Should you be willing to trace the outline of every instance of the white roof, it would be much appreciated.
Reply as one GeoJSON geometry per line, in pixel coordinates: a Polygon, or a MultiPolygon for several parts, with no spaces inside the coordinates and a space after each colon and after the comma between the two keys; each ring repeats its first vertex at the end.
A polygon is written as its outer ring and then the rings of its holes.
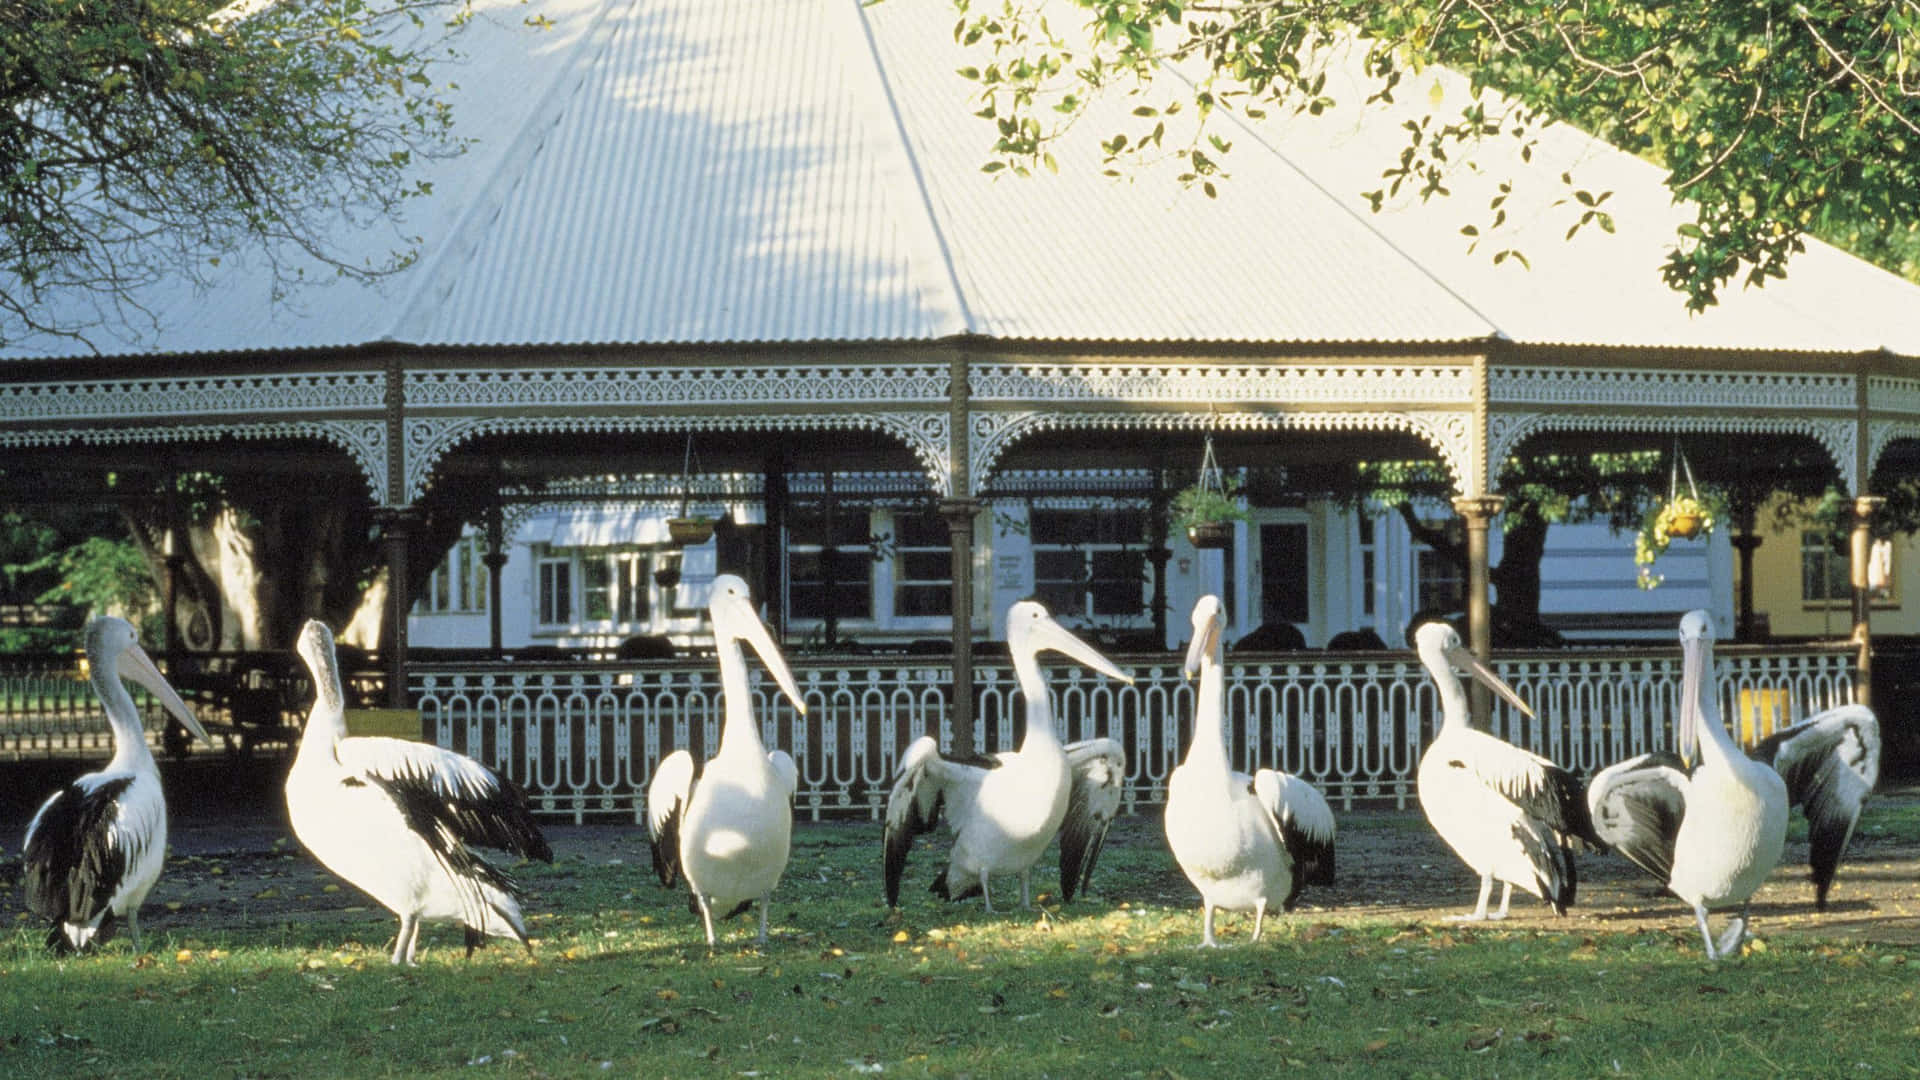
{"type": "MultiPolygon", "coordinates": [[[[1677,217],[1656,169],[1563,127],[1548,132],[1510,211],[1532,270],[1469,253],[1459,231],[1507,165],[1459,179],[1454,199],[1369,213],[1361,197],[1404,140],[1394,110],[1344,107],[1321,121],[1220,122],[1236,144],[1216,200],[1175,184],[1171,161],[1116,180],[1102,175],[1098,140],[1121,128],[1136,100],[1115,96],[1053,148],[1061,171],[1025,179],[981,172],[993,135],[955,69],[971,61],[952,41],[952,10],[927,0],[866,5],[856,0],[475,0],[481,15],[457,40],[466,60],[449,71],[459,133],[476,141],[466,156],[425,166],[435,190],[390,228],[338,234],[349,258],[392,251],[400,237],[422,237],[420,263],[373,286],[334,280],[273,303],[256,258],[228,255],[207,292],[164,281],[134,297],[155,319],[93,330],[93,345],[106,354],[325,349],[391,340],[429,346],[930,341],[962,334],[1031,340],[1292,343],[1512,341],[1920,354],[1920,288],[1815,242],[1764,292],[1730,286],[1719,309],[1691,317],[1656,274],[1677,217]],[[1590,228],[1569,245],[1551,208],[1565,162],[1579,160],[1581,186],[1612,191],[1617,235],[1590,228]],[[523,25],[534,14],[552,21],[545,31],[523,25]]],[[[84,353],[65,340],[26,339],[0,351],[10,357],[84,353]]],[[[84,300],[63,296],[52,306],[84,319],[84,300]]],[[[1451,76],[1429,72],[1449,95],[1466,92],[1451,76]]]]}

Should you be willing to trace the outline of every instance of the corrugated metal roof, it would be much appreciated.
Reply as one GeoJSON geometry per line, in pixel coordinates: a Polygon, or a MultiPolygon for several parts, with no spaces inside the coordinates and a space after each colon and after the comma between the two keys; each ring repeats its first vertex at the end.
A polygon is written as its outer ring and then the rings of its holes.
{"type": "MultiPolygon", "coordinates": [[[[1920,287],[1811,238],[1787,268],[1788,278],[1750,289],[1738,278],[1722,287],[1718,304],[1695,316],[1662,281],[1658,270],[1679,239],[1675,227],[1694,218],[1693,206],[1675,201],[1660,168],[1566,124],[1539,129],[1526,160],[1512,137],[1493,136],[1467,154],[1457,151],[1446,183],[1452,195],[1424,202],[1408,189],[1368,219],[1383,235],[1497,324],[1502,334],[1515,342],[1632,347],[1894,352],[1920,356],[1920,287]],[[1569,241],[1565,235],[1581,211],[1574,190],[1612,193],[1603,205],[1617,225],[1614,234],[1590,224],[1569,241]],[[1490,202],[1510,180],[1505,227],[1489,233],[1490,202]],[[1527,258],[1494,264],[1492,254],[1511,247],[1527,258]],[[1482,229],[1476,251],[1459,229],[1469,223],[1482,229]]],[[[1354,206],[1365,206],[1361,192],[1382,188],[1381,171],[1407,142],[1403,124],[1432,111],[1454,116],[1473,99],[1466,78],[1450,70],[1429,68],[1400,89],[1397,102],[1365,106],[1357,50],[1348,46],[1322,57],[1336,107],[1319,117],[1274,114],[1250,129],[1276,153],[1292,161],[1354,206]]],[[[1498,98],[1483,94],[1491,117],[1504,111],[1498,98]]]]}
{"type": "Polygon", "coordinates": [[[1175,182],[1185,163],[1169,157],[1119,178],[1105,177],[1100,140],[1139,123],[1127,117],[1140,99],[1109,94],[1052,149],[1060,169],[1028,178],[982,172],[995,133],[974,115],[973,84],[954,74],[970,58],[956,49],[947,16],[931,16],[925,3],[887,3],[864,9],[910,145],[979,334],[1020,339],[1307,342],[1464,340],[1488,337],[1495,327],[1289,164],[1269,152],[1235,153],[1228,164],[1234,174],[1214,198],[1175,182]]]}
{"type": "MultiPolygon", "coordinates": [[[[1452,342],[1503,336],[1522,342],[1920,352],[1920,289],[1818,244],[1763,292],[1732,291],[1720,310],[1691,318],[1655,274],[1676,215],[1656,170],[1564,127],[1549,131],[1509,212],[1533,270],[1467,253],[1458,229],[1511,164],[1492,154],[1483,174],[1458,178],[1455,198],[1368,214],[1360,198],[1404,140],[1395,110],[1354,108],[1311,122],[1216,120],[1236,143],[1217,200],[1176,184],[1171,161],[1116,180],[1101,175],[1099,143],[1137,102],[1114,96],[1054,148],[1061,173],[1024,179],[981,173],[993,133],[972,114],[946,7],[923,0],[867,6],[848,0],[476,0],[482,15],[462,34],[455,100],[460,133],[477,141],[468,155],[426,166],[436,191],[391,227],[341,232],[343,244],[377,254],[421,236],[420,264],[371,287],[336,280],[273,304],[257,257],[228,257],[206,295],[177,280],[138,293],[159,329],[93,335],[102,351],[164,353],[339,347],[385,340],[449,346],[934,340],[966,332],[1007,339],[1172,342],[1452,342]],[[1561,169],[1577,159],[1583,187],[1612,190],[1618,235],[1589,229],[1569,245],[1552,206],[1561,169]],[[535,13],[553,21],[543,32],[521,25],[535,13]]],[[[71,342],[32,340],[5,349],[10,356],[75,353],[71,342]]],[[[1442,73],[1443,93],[1465,90],[1442,73]]]]}

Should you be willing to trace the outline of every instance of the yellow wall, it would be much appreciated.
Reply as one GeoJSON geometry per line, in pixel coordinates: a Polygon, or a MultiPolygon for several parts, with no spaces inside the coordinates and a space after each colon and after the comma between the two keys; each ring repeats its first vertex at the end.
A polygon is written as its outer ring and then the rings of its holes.
{"type": "MultiPolygon", "coordinates": [[[[1774,510],[1770,508],[1759,515],[1760,530],[1765,540],[1754,553],[1754,609],[1768,617],[1772,635],[1794,637],[1846,637],[1851,631],[1851,614],[1845,603],[1835,606],[1810,604],[1802,599],[1799,528],[1774,529],[1774,510]]],[[[1875,634],[1920,634],[1920,540],[1911,534],[1894,537],[1894,578],[1890,598],[1875,601],[1871,614],[1872,628],[1875,634]]]]}

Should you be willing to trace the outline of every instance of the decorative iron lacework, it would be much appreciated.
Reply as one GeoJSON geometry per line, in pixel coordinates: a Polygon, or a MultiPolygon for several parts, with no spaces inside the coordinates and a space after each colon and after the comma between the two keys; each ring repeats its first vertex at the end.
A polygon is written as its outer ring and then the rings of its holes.
{"type": "Polygon", "coordinates": [[[759,499],[763,493],[764,477],[755,473],[696,473],[690,477],[673,474],[637,474],[591,478],[570,477],[553,479],[540,485],[520,484],[503,487],[502,495],[515,498],[591,499],[676,500],[690,487],[693,496],[724,500],[742,498],[759,499]]]}
{"type": "Polygon", "coordinates": [[[981,401],[1025,402],[1042,401],[1100,401],[1325,404],[1390,403],[1470,404],[1473,399],[1473,369],[1468,366],[1361,365],[1268,365],[1162,364],[1081,366],[1028,364],[1010,365],[982,364],[969,372],[970,398],[981,401]]]}
{"type": "MultiPolygon", "coordinates": [[[[764,496],[765,478],[761,473],[726,473],[696,472],[690,478],[675,474],[636,474],[590,478],[556,478],[540,485],[522,484],[502,488],[502,495],[523,498],[624,498],[644,501],[677,500],[688,487],[695,498],[760,500],[764,496]]],[[[925,496],[928,492],[925,474],[893,470],[852,470],[833,472],[835,494],[925,496]]],[[[789,494],[808,496],[826,493],[825,473],[799,470],[785,474],[789,494]]]]}
{"type": "Polygon", "coordinates": [[[1899,378],[1887,376],[1869,376],[1867,382],[1868,407],[1870,411],[1879,412],[1904,413],[1920,420],[1920,379],[1899,378]]]}
{"type": "Polygon", "coordinates": [[[843,414],[733,414],[722,416],[470,417],[419,417],[406,420],[405,479],[402,503],[414,503],[425,491],[435,465],[454,446],[479,436],[501,433],[557,434],[561,433],[727,431],[780,431],[874,429],[897,436],[924,466],[935,493],[944,496],[951,490],[947,434],[950,424],[946,413],[847,413],[843,414]]]}
{"type": "Polygon", "coordinates": [[[1499,367],[1489,371],[1489,402],[1494,405],[1604,406],[1615,405],[1705,408],[1808,410],[1854,410],[1856,383],[1852,375],[1832,374],[1691,371],[1656,369],[1619,370],[1499,367]]]}
{"type": "Polygon", "coordinates": [[[1056,492],[1063,495],[1082,496],[1095,492],[1145,496],[1153,488],[1154,478],[1151,469],[1088,469],[1084,470],[1005,470],[995,475],[991,486],[978,492],[984,499],[1012,492],[1032,494],[1056,492]]]}
{"type": "Polygon", "coordinates": [[[1674,415],[1519,413],[1499,412],[1489,418],[1488,461],[1503,462],[1529,435],[1548,430],[1576,430],[1673,432],[1785,433],[1807,435],[1829,452],[1848,491],[1860,490],[1856,453],[1859,431],[1854,418],[1818,419],[1784,416],[1678,416],[1674,415]]]}
{"type": "Polygon", "coordinates": [[[377,372],[346,372],[207,377],[154,378],[93,382],[45,382],[0,385],[0,421],[82,420],[122,420],[203,415],[346,412],[384,409],[384,376],[377,372]]]}
{"type": "Polygon", "coordinates": [[[946,404],[951,375],[945,365],[885,365],[870,367],[674,367],[507,370],[475,369],[408,372],[404,382],[408,408],[461,407],[506,408],[563,405],[606,406],[662,405],[823,404],[888,402],[946,404]]]}
{"type": "Polygon", "coordinates": [[[1891,444],[1902,439],[1920,440],[1920,421],[1900,420],[1876,420],[1869,423],[1869,451],[1867,463],[1869,474],[1876,468],[1882,455],[1891,444]]]}
{"type": "Polygon", "coordinates": [[[361,471],[370,495],[378,502],[387,466],[386,426],[382,420],[359,421],[291,421],[268,423],[233,423],[129,427],[122,426],[51,429],[0,430],[0,446],[57,446],[70,444],[107,445],[210,441],[226,438],[241,440],[265,440],[295,438],[318,438],[343,448],[361,471]]]}
{"type": "Polygon", "coordinates": [[[1034,411],[984,413],[973,416],[970,434],[971,491],[984,491],[994,463],[1021,437],[1050,429],[1173,430],[1395,430],[1413,433],[1434,447],[1462,493],[1472,477],[1473,417],[1470,411],[1430,411],[1221,413],[1205,412],[1049,413],[1034,411]]]}

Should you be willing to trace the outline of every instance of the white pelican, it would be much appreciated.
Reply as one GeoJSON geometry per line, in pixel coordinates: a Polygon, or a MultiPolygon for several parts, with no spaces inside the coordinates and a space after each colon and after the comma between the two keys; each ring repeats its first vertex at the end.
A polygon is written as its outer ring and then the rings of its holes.
{"type": "Polygon", "coordinates": [[[1125,772],[1125,752],[1115,739],[1097,738],[1062,746],[1054,726],[1051,707],[1036,655],[1051,648],[1112,678],[1132,683],[1131,677],[1053,619],[1037,600],[1012,604],[1007,616],[1007,645],[1026,706],[1026,725],[1019,749],[987,756],[941,756],[933,736],[916,738],[903,756],[888,802],[883,835],[885,891],[889,907],[897,907],[901,876],[914,836],[936,826],[944,809],[955,837],[948,866],[931,884],[932,893],[955,901],[979,893],[988,912],[993,912],[988,884],[990,874],[1019,874],[1023,907],[1031,908],[1030,870],[1057,833],[1061,840],[1061,894],[1066,901],[1086,887],[1108,828],[1118,809],[1125,772]]]}
{"type": "Polygon", "coordinates": [[[1859,818],[1863,803],[1877,782],[1881,750],[1879,727],[1875,714],[1865,705],[1848,705],[1822,712],[1799,724],[1770,735],[1749,752],[1751,757],[1771,764],[1786,783],[1790,804],[1801,807],[1809,822],[1809,864],[1816,891],[1816,909],[1824,912],[1833,878],[1859,818]]]}
{"type": "Polygon", "coordinates": [[[323,865],[395,913],[401,920],[390,963],[415,965],[420,923],[429,918],[461,921],[468,958],[487,935],[514,938],[532,951],[514,880],[469,847],[490,847],[551,863],[552,851],[531,816],[522,790],[469,757],[429,744],[385,737],[348,737],[332,631],[323,623],[312,619],[304,625],[296,646],[311,674],[316,696],[284,788],[294,834],[323,865]]]}
{"type": "Polygon", "coordinates": [[[738,913],[759,900],[758,945],[768,942],[768,903],[789,859],[792,799],[797,783],[797,766],[784,750],[766,751],[753,716],[741,641],[749,642],[801,716],[807,711],[791,671],[752,606],[746,582],[731,574],[714,578],[709,607],[720,671],[724,715],[718,752],[699,770],[689,752],[679,749],[662,760],[648,788],[647,806],[653,865],[664,886],[684,874],[690,891],[690,904],[702,919],[709,948],[715,945],[714,920],[738,913]]]}
{"type": "Polygon", "coordinates": [[[1511,688],[1462,645],[1458,632],[1442,621],[1419,625],[1414,635],[1417,652],[1435,682],[1444,712],[1440,728],[1420,762],[1417,778],[1419,800],[1429,820],[1441,837],[1481,878],[1478,901],[1472,914],[1454,918],[1476,921],[1506,918],[1514,885],[1545,900],[1557,914],[1564,914],[1575,898],[1577,876],[1571,849],[1575,840],[1597,843],[1578,781],[1554,762],[1469,726],[1468,696],[1454,668],[1465,670],[1530,717],[1533,713],[1511,688]],[[1488,902],[1496,879],[1504,885],[1499,911],[1489,916],[1488,902]]]}
{"type": "Polygon", "coordinates": [[[104,769],[83,775],[47,798],[28,826],[22,853],[27,903],[32,913],[51,922],[46,945],[62,952],[82,950],[111,938],[115,918],[124,918],[134,950],[140,950],[138,909],[161,874],[167,839],[166,805],[156,764],[145,740],[140,712],[121,678],[140,684],[202,741],[210,741],[207,733],[140,646],[132,624],[111,615],[91,620],[86,629],[85,646],[91,684],[100,700],[114,736],[115,753],[104,769]]]}
{"type": "Polygon", "coordinates": [[[1269,904],[1291,910],[1305,882],[1332,884],[1335,824],[1329,805],[1312,785],[1272,769],[1260,769],[1251,777],[1230,768],[1225,734],[1222,630],[1225,622],[1219,598],[1209,594],[1200,599],[1192,613],[1193,635],[1183,667],[1188,679],[1198,675],[1194,725],[1187,756],[1170,777],[1164,816],[1166,836],[1178,864],[1202,896],[1204,948],[1216,947],[1213,929],[1215,907],[1256,913],[1252,940],[1257,942],[1269,904]]]}
{"type": "Polygon", "coordinates": [[[1632,861],[1666,882],[1670,891],[1693,907],[1709,960],[1737,952],[1745,940],[1751,896],[1777,863],[1783,845],[1788,809],[1787,785],[1773,769],[1740,753],[1721,723],[1712,684],[1712,622],[1706,611],[1692,611],[1680,620],[1683,661],[1677,758],[1665,753],[1645,754],[1610,767],[1594,777],[1587,792],[1595,824],[1604,839],[1632,861]],[[1708,928],[1708,908],[1738,902],[1742,908],[1716,943],[1708,928]]]}

